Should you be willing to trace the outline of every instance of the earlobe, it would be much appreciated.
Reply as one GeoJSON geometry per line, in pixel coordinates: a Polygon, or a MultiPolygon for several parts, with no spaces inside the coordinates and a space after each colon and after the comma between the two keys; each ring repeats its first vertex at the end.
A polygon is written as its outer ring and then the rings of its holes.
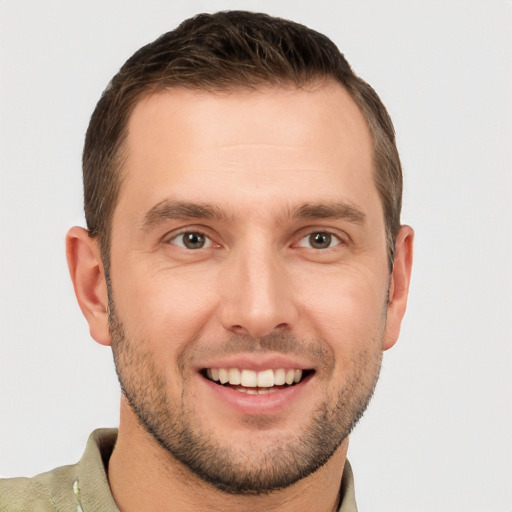
{"type": "Polygon", "coordinates": [[[110,337],[107,312],[108,298],[103,266],[97,240],[91,237],[85,229],[75,226],[68,231],[66,238],[66,251],[68,266],[74,289],[79,305],[89,325],[91,335],[99,344],[110,345],[110,337]]]}
{"type": "Polygon", "coordinates": [[[387,313],[386,331],[383,343],[383,349],[386,350],[392,347],[396,342],[399,336],[401,323],[406,310],[408,294],[412,268],[414,231],[408,226],[402,226],[397,236],[395,247],[395,253],[394,264],[389,287],[389,299],[387,313]]]}

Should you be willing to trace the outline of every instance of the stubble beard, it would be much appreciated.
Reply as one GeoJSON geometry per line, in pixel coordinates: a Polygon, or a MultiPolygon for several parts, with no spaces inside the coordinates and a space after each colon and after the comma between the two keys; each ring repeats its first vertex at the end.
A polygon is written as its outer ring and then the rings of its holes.
{"type": "MultiPolygon", "coordinates": [[[[164,371],[158,369],[155,357],[140,340],[133,340],[125,335],[125,330],[111,303],[109,321],[115,365],[122,391],[141,425],[173,459],[177,460],[206,482],[227,493],[240,495],[263,494],[287,487],[312,474],[328,461],[362,416],[372,397],[381,367],[382,351],[376,350],[371,353],[362,351],[355,356],[348,371],[346,386],[339,390],[336,401],[325,400],[316,407],[307,425],[299,426],[290,439],[281,438],[270,446],[266,442],[263,450],[258,444],[258,436],[266,436],[264,418],[251,418],[246,421],[255,431],[242,448],[215,438],[213,429],[207,430],[208,425],[200,425],[194,406],[194,400],[186,393],[186,378],[182,375],[183,391],[178,399],[171,400],[167,392],[169,385],[164,371]]],[[[259,350],[281,351],[283,347],[294,347],[303,352],[303,343],[290,335],[272,335],[260,340],[251,340],[252,345],[258,344],[259,350]]],[[[319,342],[310,350],[326,367],[333,366],[332,358],[319,342]]],[[[226,346],[247,346],[247,339],[230,339],[226,346]]]]}

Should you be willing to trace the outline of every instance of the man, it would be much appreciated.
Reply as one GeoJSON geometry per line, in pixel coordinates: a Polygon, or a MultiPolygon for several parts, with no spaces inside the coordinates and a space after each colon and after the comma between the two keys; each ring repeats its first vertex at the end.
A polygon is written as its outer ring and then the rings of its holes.
{"type": "Polygon", "coordinates": [[[97,343],[111,345],[123,394],[119,429],[93,432],[81,462],[29,479],[11,479],[0,483],[0,510],[81,510],[86,511],[195,510],[356,510],[351,470],[346,459],[349,434],[368,404],[378,377],[383,352],[396,342],[406,305],[412,258],[413,230],[400,224],[401,170],[391,122],[375,91],[353,73],[345,59],[328,38],[295,23],[252,13],[228,12],[195,17],[136,52],[113,78],[95,109],[86,135],[83,164],[86,229],[72,227],[67,236],[67,259],[78,302],[97,343]]]}

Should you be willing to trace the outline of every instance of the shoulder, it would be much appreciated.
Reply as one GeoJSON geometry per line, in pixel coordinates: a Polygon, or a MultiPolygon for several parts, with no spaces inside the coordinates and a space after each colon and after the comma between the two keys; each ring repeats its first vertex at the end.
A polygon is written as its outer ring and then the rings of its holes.
{"type": "Polygon", "coordinates": [[[84,453],[80,461],[75,465],[63,466],[31,478],[20,478],[0,479],[0,512],[80,512],[84,510],[100,510],[104,512],[118,512],[109,488],[107,472],[108,462],[117,438],[117,429],[98,429],[91,434],[84,453]]]}
{"type": "Polygon", "coordinates": [[[73,488],[77,473],[77,465],[60,467],[32,478],[12,478],[0,480],[0,512],[42,511],[40,512],[67,510],[75,510],[77,505],[73,488]]]}

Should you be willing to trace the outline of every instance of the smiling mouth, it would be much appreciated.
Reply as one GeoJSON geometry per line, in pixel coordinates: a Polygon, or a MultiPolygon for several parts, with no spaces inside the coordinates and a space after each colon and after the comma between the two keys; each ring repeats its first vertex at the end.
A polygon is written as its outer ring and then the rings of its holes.
{"type": "Polygon", "coordinates": [[[229,368],[206,368],[201,372],[204,377],[213,382],[219,385],[228,386],[237,391],[248,394],[269,394],[298,384],[302,382],[309,376],[313,374],[315,370],[287,369],[267,369],[259,372],[247,369],[229,368]]]}

